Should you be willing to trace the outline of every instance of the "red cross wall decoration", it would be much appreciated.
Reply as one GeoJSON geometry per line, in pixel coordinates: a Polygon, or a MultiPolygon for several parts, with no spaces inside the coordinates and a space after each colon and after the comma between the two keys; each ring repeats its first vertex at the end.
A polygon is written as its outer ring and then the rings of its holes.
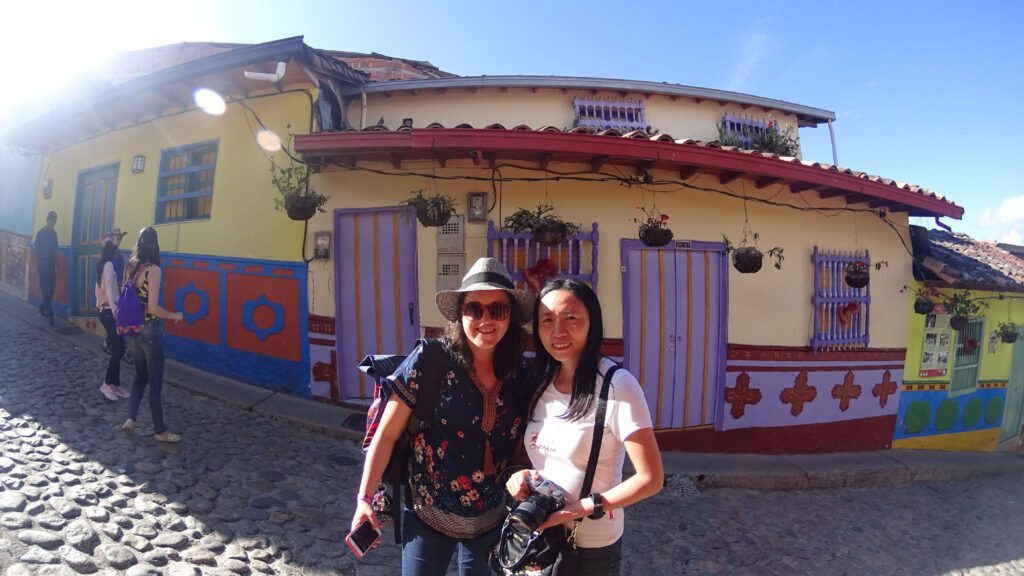
{"type": "Polygon", "coordinates": [[[330,382],[330,397],[334,400],[340,400],[340,396],[337,378],[337,370],[336,351],[331,351],[330,356],[331,359],[330,363],[318,362],[315,363],[312,370],[314,379],[317,381],[330,382]]]}
{"type": "Polygon", "coordinates": [[[806,370],[800,372],[794,381],[794,386],[790,387],[784,388],[780,394],[780,399],[783,404],[791,404],[791,414],[795,417],[799,416],[802,412],[805,403],[811,402],[816,398],[817,392],[816,387],[807,385],[808,375],[806,370]]]}
{"type": "Polygon", "coordinates": [[[849,409],[850,401],[859,398],[861,391],[861,386],[853,384],[855,377],[853,371],[847,371],[843,384],[834,386],[832,390],[832,398],[840,400],[839,406],[841,411],[845,411],[849,409]]]}
{"type": "Polygon", "coordinates": [[[880,407],[885,408],[887,404],[888,397],[895,394],[897,390],[897,384],[891,380],[891,375],[889,370],[885,370],[883,377],[883,381],[875,385],[872,389],[872,396],[879,398],[880,407]]]}
{"type": "Polygon", "coordinates": [[[747,404],[754,405],[758,404],[762,398],[762,394],[760,390],[750,388],[750,377],[746,372],[742,372],[737,378],[735,387],[727,387],[725,393],[725,402],[731,405],[730,414],[736,419],[741,418],[745,412],[745,407],[747,404]]]}

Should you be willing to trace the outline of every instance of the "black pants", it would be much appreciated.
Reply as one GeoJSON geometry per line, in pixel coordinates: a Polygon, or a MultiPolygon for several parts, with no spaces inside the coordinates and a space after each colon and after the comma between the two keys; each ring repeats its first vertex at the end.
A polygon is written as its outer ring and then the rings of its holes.
{"type": "Polygon", "coordinates": [[[125,352],[125,343],[123,339],[116,331],[116,322],[112,312],[108,307],[100,311],[99,318],[106,331],[107,337],[107,342],[111,352],[105,378],[105,383],[120,387],[120,364],[125,352]]]}
{"type": "Polygon", "coordinates": [[[42,301],[39,308],[39,313],[45,317],[52,319],[54,315],[52,307],[52,302],[55,290],[56,272],[55,259],[38,259],[38,272],[40,289],[42,294],[42,301]]]}

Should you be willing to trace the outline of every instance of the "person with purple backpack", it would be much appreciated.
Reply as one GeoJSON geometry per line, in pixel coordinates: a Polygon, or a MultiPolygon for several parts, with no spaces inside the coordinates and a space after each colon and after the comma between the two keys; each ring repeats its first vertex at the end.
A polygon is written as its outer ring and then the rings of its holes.
{"type": "Polygon", "coordinates": [[[128,418],[121,427],[123,431],[133,431],[144,391],[149,386],[149,404],[153,421],[154,437],[158,442],[179,442],[181,437],[167,429],[163,419],[162,392],[165,352],[164,336],[162,320],[181,321],[183,313],[167,310],[160,305],[160,293],[162,274],[160,266],[160,252],[157,233],[151,226],[141,230],[136,246],[125,272],[125,285],[118,303],[117,328],[119,333],[125,334],[134,359],[136,377],[131,393],[128,418]],[[136,302],[141,302],[140,308],[136,302]]]}
{"type": "Polygon", "coordinates": [[[99,319],[106,332],[106,342],[111,352],[104,381],[100,388],[100,392],[111,401],[115,401],[119,398],[129,398],[131,393],[120,385],[120,362],[124,355],[125,345],[116,328],[116,319],[119,284],[114,262],[118,247],[108,239],[104,244],[95,271],[95,296],[96,306],[99,311],[99,319]]]}

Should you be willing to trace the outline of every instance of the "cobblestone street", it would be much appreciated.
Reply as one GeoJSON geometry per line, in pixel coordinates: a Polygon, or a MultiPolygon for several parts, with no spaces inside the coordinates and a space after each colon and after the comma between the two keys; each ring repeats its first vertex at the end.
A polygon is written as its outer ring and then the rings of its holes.
{"type": "MultiPolygon", "coordinates": [[[[355,444],[306,431],[170,387],[165,387],[165,416],[171,430],[184,436],[180,445],[158,445],[153,439],[148,407],[144,402],[134,434],[118,430],[127,413],[127,402],[110,403],[98,391],[105,361],[91,351],[78,349],[41,327],[28,325],[0,311],[0,574],[399,574],[399,552],[385,533],[385,544],[360,564],[343,544],[362,458],[355,444]]],[[[922,483],[876,488],[784,492],[717,490],[698,493],[685,478],[672,478],[666,491],[628,510],[623,574],[650,576],[671,574],[1024,574],[1024,476],[1007,475],[950,483],[922,483]]],[[[125,365],[124,382],[130,385],[134,372],[125,365]]]]}

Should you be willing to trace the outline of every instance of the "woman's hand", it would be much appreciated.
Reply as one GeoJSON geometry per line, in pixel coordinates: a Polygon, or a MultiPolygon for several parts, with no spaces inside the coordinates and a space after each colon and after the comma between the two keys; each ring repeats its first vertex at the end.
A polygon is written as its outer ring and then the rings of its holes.
{"type": "Polygon", "coordinates": [[[590,502],[589,497],[582,500],[569,504],[549,515],[542,524],[538,527],[538,531],[542,531],[550,527],[562,524],[568,524],[577,519],[581,519],[593,513],[593,507],[591,502],[591,509],[587,510],[583,502],[590,502]]]}
{"type": "Polygon", "coordinates": [[[517,501],[523,501],[530,494],[531,490],[527,482],[527,477],[531,477],[535,480],[539,477],[539,473],[535,470],[527,470],[518,471],[511,475],[506,483],[506,488],[510,495],[514,497],[517,501]]]}
{"type": "Polygon", "coordinates": [[[356,530],[364,521],[369,520],[374,528],[380,530],[380,523],[375,514],[370,503],[361,500],[357,501],[355,513],[350,527],[350,531],[356,530]]]}

